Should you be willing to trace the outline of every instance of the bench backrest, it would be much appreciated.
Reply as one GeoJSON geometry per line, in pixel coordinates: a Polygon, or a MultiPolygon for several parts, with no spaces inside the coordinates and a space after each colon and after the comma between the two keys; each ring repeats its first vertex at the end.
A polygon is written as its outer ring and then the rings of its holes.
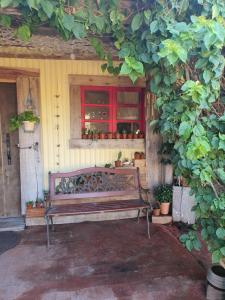
{"type": "Polygon", "coordinates": [[[124,196],[136,196],[140,195],[140,191],[139,174],[138,169],[131,168],[121,169],[114,169],[98,167],[93,167],[77,170],[72,172],[64,173],[49,173],[50,189],[50,201],[59,200],[65,200],[103,197],[124,196]]]}

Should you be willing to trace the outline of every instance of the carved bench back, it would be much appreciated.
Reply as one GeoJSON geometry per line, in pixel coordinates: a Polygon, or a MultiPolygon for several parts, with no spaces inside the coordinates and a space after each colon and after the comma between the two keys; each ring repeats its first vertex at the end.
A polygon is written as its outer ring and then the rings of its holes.
{"type": "Polygon", "coordinates": [[[50,201],[59,200],[65,200],[103,197],[124,196],[135,196],[137,197],[140,193],[139,182],[138,169],[115,169],[96,167],[92,167],[66,173],[49,173],[50,187],[50,201]]]}

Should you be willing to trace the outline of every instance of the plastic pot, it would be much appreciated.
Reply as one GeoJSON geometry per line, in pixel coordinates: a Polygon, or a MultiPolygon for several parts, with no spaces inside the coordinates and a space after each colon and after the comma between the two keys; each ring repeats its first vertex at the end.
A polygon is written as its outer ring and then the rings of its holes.
{"type": "Polygon", "coordinates": [[[225,270],[222,266],[218,265],[214,265],[208,270],[207,279],[207,295],[206,299],[209,300],[224,300],[225,298],[225,270]]]}

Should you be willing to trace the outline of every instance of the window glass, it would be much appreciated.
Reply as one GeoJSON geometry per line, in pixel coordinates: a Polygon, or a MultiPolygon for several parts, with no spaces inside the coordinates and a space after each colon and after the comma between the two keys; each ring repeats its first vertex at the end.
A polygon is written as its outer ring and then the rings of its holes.
{"type": "Polygon", "coordinates": [[[117,125],[117,132],[122,133],[125,131],[127,133],[136,133],[140,128],[140,127],[139,123],[132,123],[118,122],[117,125]]]}
{"type": "Polygon", "coordinates": [[[107,107],[90,107],[86,106],[85,109],[85,119],[88,120],[108,120],[109,118],[109,108],[107,107]]]}
{"type": "Polygon", "coordinates": [[[117,94],[117,103],[120,104],[127,104],[138,105],[139,103],[139,93],[137,92],[133,92],[119,91],[117,94]]]}
{"type": "Polygon", "coordinates": [[[109,92],[107,91],[85,91],[85,103],[88,104],[106,105],[109,104],[109,92]]]}
{"type": "Polygon", "coordinates": [[[118,107],[117,112],[117,120],[122,120],[120,119],[127,120],[138,120],[139,118],[139,108],[137,107],[118,107]]]}
{"type": "Polygon", "coordinates": [[[108,123],[104,123],[100,122],[102,123],[89,122],[85,122],[85,128],[88,130],[100,132],[106,133],[109,132],[109,125],[108,123]]]}

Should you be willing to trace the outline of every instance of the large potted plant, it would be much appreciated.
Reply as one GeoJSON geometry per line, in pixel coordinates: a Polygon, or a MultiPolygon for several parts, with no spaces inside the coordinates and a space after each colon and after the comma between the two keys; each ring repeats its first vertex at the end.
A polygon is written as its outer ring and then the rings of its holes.
{"type": "Polygon", "coordinates": [[[24,126],[24,130],[28,132],[33,132],[34,130],[35,124],[40,122],[40,118],[39,117],[35,115],[33,111],[25,111],[15,116],[12,116],[9,121],[9,129],[10,131],[14,131],[21,127],[22,125],[24,126]]]}
{"type": "Polygon", "coordinates": [[[153,193],[156,200],[160,202],[160,210],[162,215],[167,215],[169,212],[170,203],[172,202],[172,186],[167,184],[162,184],[164,185],[160,185],[154,188],[153,193]]]}

